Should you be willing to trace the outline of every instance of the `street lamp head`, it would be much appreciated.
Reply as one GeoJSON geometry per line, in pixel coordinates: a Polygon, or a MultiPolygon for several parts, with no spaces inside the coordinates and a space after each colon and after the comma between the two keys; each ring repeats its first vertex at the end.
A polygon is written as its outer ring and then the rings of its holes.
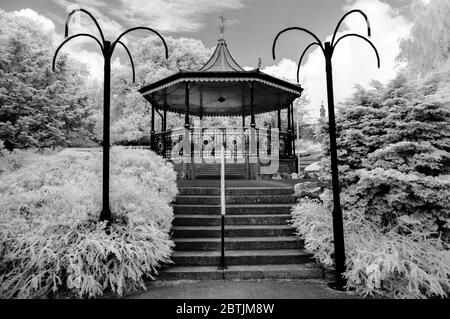
{"type": "Polygon", "coordinates": [[[99,25],[98,22],[92,14],[88,11],[82,8],[79,8],[72,10],[69,14],[66,19],[65,26],[65,38],[67,38],[68,37],[69,29],[68,27],[72,16],[77,12],[82,12],[88,15],[95,24],[98,30],[101,37],[102,42],[106,41],[105,40],[102,30],[99,25]]]}
{"type": "Polygon", "coordinates": [[[367,34],[370,39],[371,35],[371,29],[370,22],[367,15],[361,10],[359,9],[355,9],[347,12],[339,21],[334,31],[331,43],[334,48],[335,40],[336,36],[342,23],[346,18],[348,16],[355,13],[362,15],[365,20],[367,27],[367,34]]]}
{"type": "Polygon", "coordinates": [[[123,36],[130,32],[137,30],[144,30],[149,31],[155,34],[160,39],[163,44],[165,52],[165,58],[168,59],[168,47],[165,40],[161,35],[161,34],[154,30],[154,29],[147,27],[134,27],[125,31],[121,34],[118,37],[112,44],[111,47],[111,52],[113,52],[116,45],[120,40],[123,36]]]}
{"type": "Polygon", "coordinates": [[[316,42],[313,42],[308,45],[303,52],[299,60],[297,68],[297,83],[299,83],[299,73],[302,61],[305,55],[309,48],[315,45],[320,45],[316,42]]]}
{"type": "Polygon", "coordinates": [[[317,45],[321,47],[321,48],[323,52],[323,47],[322,43],[318,37],[315,34],[308,30],[304,28],[296,27],[289,27],[279,32],[276,36],[273,42],[272,51],[272,56],[275,61],[275,53],[276,43],[279,37],[285,32],[292,30],[296,30],[304,32],[308,34],[314,38],[317,45]]]}

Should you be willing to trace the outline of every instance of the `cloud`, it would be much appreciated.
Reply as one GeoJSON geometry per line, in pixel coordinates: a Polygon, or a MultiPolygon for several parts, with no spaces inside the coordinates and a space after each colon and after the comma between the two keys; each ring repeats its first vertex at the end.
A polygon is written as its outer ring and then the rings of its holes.
{"type": "Polygon", "coordinates": [[[17,11],[13,11],[12,14],[17,17],[26,18],[38,24],[43,33],[48,34],[55,34],[55,24],[49,19],[29,8],[25,8],[27,9],[22,9],[17,11]]]}
{"type": "Polygon", "coordinates": [[[67,48],[65,52],[69,52],[70,56],[85,64],[88,68],[90,73],[89,80],[93,79],[97,80],[101,83],[103,83],[104,71],[104,61],[103,56],[99,53],[82,49],[78,46],[73,49],[67,48]]]}
{"type": "Polygon", "coordinates": [[[266,67],[262,69],[262,72],[266,73],[281,79],[292,82],[296,82],[296,74],[297,66],[296,62],[293,61],[289,59],[282,59],[278,64],[271,66],[266,66],[266,67]]]}
{"type": "MultiPolygon", "coordinates": [[[[396,62],[396,57],[399,52],[399,44],[400,40],[409,36],[411,24],[406,18],[402,16],[388,4],[379,0],[368,1],[362,0],[351,0],[342,8],[346,11],[357,8],[361,9],[368,14],[372,29],[372,41],[379,51],[381,62],[381,69],[377,68],[375,55],[372,48],[362,40],[357,38],[347,38],[341,41],[336,48],[333,58],[333,70],[335,102],[341,101],[350,95],[353,91],[356,83],[367,87],[372,79],[385,83],[394,78],[399,67],[396,62]]],[[[307,108],[313,117],[318,118],[321,103],[327,99],[326,90],[326,81],[324,67],[324,57],[319,48],[315,47],[305,58],[300,70],[300,81],[310,102],[307,108]]],[[[295,81],[296,61],[285,59],[273,66],[266,67],[263,72],[295,81]]],[[[337,38],[347,33],[358,33],[365,36],[367,31],[364,21],[359,15],[355,14],[347,17],[338,33],[337,38]]],[[[325,40],[331,41],[331,34],[325,40]]]]}
{"type": "MultiPolygon", "coordinates": [[[[207,0],[174,0],[170,1],[162,0],[149,1],[145,0],[117,0],[113,1],[95,0],[53,0],[58,6],[69,12],[77,8],[86,8],[98,21],[107,39],[115,39],[128,27],[141,26],[149,26],[159,31],[173,32],[188,31],[195,31],[202,27],[205,14],[212,12],[219,12],[226,9],[238,9],[243,7],[243,0],[223,0],[219,2],[207,0]]],[[[80,37],[74,43],[70,43],[64,48],[64,52],[70,52],[71,55],[87,65],[90,71],[90,77],[103,82],[103,60],[101,55],[93,50],[99,49],[92,45],[92,39],[80,37]],[[92,51],[85,50],[87,45],[92,51]]],[[[88,33],[100,37],[96,27],[92,20],[85,13],[78,13],[72,17],[69,30],[69,34],[88,33]]],[[[238,23],[238,20],[231,20],[226,23],[230,25],[238,23]]],[[[116,60],[114,65],[120,68],[120,60],[116,60]]],[[[58,44],[63,40],[62,36],[57,36],[58,44]]],[[[122,41],[127,44],[127,37],[123,37],[122,41]]]]}
{"type": "MultiPolygon", "coordinates": [[[[100,10],[104,12],[109,11],[104,8],[107,4],[99,0],[78,0],[74,1],[64,0],[53,0],[58,6],[66,10],[67,14],[75,9],[84,8],[89,10],[89,11],[98,22],[104,34],[107,39],[115,39],[119,34],[126,29],[119,23],[107,16],[101,13],[100,10]]],[[[89,33],[99,37],[100,38],[99,32],[94,22],[87,14],[80,12],[76,12],[71,18],[69,28],[69,34],[82,33],[89,33]]]]}
{"type": "MultiPolygon", "coordinates": [[[[123,25],[128,27],[137,25],[148,26],[164,32],[192,32],[197,30],[204,26],[204,18],[207,13],[218,13],[228,9],[241,9],[244,5],[244,0],[223,0],[219,1],[203,0],[156,0],[152,1],[144,0],[120,0],[112,1],[90,0],[52,0],[59,5],[59,6],[66,8],[73,5],[85,7],[100,17],[102,24],[110,24],[111,30],[123,25]],[[108,12],[108,17],[101,14],[99,9],[104,12],[108,12]]],[[[235,20],[230,20],[228,24],[235,24],[239,22],[235,20]]]]}
{"type": "MultiPolygon", "coordinates": [[[[72,57],[87,65],[90,72],[90,79],[95,79],[101,82],[103,81],[103,57],[99,51],[99,47],[94,43],[93,49],[97,50],[97,52],[93,50],[86,50],[85,46],[88,42],[92,43],[91,39],[87,38],[83,41],[78,41],[83,38],[76,38],[78,39],[68,42],[61,51],[61,53],[67,53],[72,57]]],[[[57,33],[54,22],[50,19],[29,8],[16,11],[12,11],[11,14],[19,18],[26,18],[38,24],[43,33],[48,34],[51,38],[55,48],[64,41],[63,33],[57,33]]],[[[120,62],[115,62],[115,67],[120,62]]]]}

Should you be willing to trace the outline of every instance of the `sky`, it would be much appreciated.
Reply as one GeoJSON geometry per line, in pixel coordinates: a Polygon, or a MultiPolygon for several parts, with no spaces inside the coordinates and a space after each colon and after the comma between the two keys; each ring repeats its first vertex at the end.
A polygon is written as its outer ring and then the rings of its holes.
{"type": "MultiPolygon", "coordinates": [[[[411,25],[411,0],[16,0],[12,1],[0,0],[0,9],[14,13],[19,18],[26,17],[41,23],[43,32],[51,33],[56,45],[63,40],[64,24],[67,12],[78,6],[89,10],[98,19],[107,39],[114,40],[122,31],[135,26],[146,26],[156,29],[164,35],[199,39],[208,47],[214,47],[219,37],[219,15],[225,16],[227,23],[225,35],[229,49],[237,62],[243,67],[256,68],[260,56],[262,60],[262,71],[295,83],[298,58],[313,38],[299,31],[286,32],[278,41],[275,61],[271,54],[272,43],[277,33],[287,27],[295,26],[309,29],[324,42],[330,40],[339,19],[349,10],[359,8],[368,14],[372,30],[371,40],[378,49],[381,60],[381,69],[377,68],[375,55],[371,47],[359,38],[347,38],[342,40],[336,48],[333,58],[334,89],[336,102],[342,101],[353,92],[355,84],[367,86],[372,79],[385,83],[393,78],[400,67],[396,61],[399,50],[399,41],[409,36],[411,25]]],[[[313,47],[304,58],[300,71],[300,82],[309,101],[307,109],[313,119],[318,117],[321,103],[326,100],[325,63],[319,47],[313,47]]],[[[93,79],[102,80],[103,64],[98,48],[86,39],[71,45],[65,50],[88,65],[93,79]]],[[[356,14],[348,16],[339,29],[338,36],[351,32],[366,35],[366,25],[362,17],[356,14]]],[[[95,27],[86,19],[81,18],[71,30],[71,34],[81,31],[96,33],[95,27]]],[[[114,58],[114,66],[127,65],[126,56],[120,54],[114,58]]],[[[431,0],[417,0],[426,3],[431,0]]]]}

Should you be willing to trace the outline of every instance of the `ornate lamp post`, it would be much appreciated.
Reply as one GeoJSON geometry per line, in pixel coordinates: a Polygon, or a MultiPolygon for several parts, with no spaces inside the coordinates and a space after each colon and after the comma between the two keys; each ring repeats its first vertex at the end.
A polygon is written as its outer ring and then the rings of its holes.
{"type": "Polygon", "coordinates": [[[336,35],[341,24],[347,16],[353,13],[358,13],[362,15],[366,21],[367,27],[368,37],[371,36],[370,24],[367,16],[362,10],[356,9],[348,12],[342,17],[335,28],[331,42],[322,43],[316,35],[307,29],[296,27],[287,28],[279,32],[273,41],[272,54],[275,60],[275,52],[276,42],[281,34],[287,31],[294,30],[299,30],[307,33],[313,37],[315,41],[307,46],[303,52],[299,61],[297,73],[297,82],[299,78],[298,72],[303,58],[309,48],[315,45],[320,47],[325,58],[329,122],[330,149],[333,193],[333,229],[334,241],[335,259],[336,281],[331,285],[336,289],[343,290],[346,284],[343,274],[345,271],[345,250],[342,211],[340,204],[340,196],[338,172],[338,165],[336,139],[333,84],[332,71],[332,57],[337,44],[346,37],[358,37],[370,44],[374,50],[377,58],[378,68],[380,67],[380,60],[378,52],[372,42],[363,36],[353,33],[344,35],[335,41],[336,35]]]}
{"type": "Polygon", "coordinates": [[[126,34],[135,30],[144,30],[151,31],[159,37],[163,43],[165,48],[165,57],[168,58],[168,49],[164,38],[156,31],[147,27],[135,27],[125,31],[113,42],[105,40],[102,30],[97,21],[89,11],[80,8],[72,11],[67,17],[65,25],[65,38],[66,38],[56,50],[53,58],[52,69],[55,70],[55,64],[58,53],[63,46],[72,39],[79,37],[88,37],[94,39],[100,47],[104,60],[104,102],[103,145],[103,172],[102,205],[102,210],[100,216],[100,221],[106,221],[110,225],[112,217],[109,205],[109,166],[110,158],[109,154],[110,140],[110,88],[111,66],[111,58],[117,44],[120,44],[126,51],[129,57],[131,63],[133,75],[133,82],[135,82],[135,72],[133,59],[126,45],[119,40],[126,34]],[[91,34],[81,33],[68,37],[69,25],[70,19],[76,11],[80,11],[86,14],[93,20],[100,34],[101,41],[91,34]]]}

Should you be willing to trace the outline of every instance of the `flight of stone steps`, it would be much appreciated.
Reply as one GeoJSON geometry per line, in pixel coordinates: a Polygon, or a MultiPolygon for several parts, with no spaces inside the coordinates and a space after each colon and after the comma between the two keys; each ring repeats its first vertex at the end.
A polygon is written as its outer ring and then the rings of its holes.
{"type": "Polygon", "coordinates": [[[179,187],[179,194],[173,206],[175,215],[172,237],[176,245],[172,258],[174,263],[162,272],[160,279],[165,280],[235,279],[280,278],[322,278],[322,271],[313,260],[311,255],[303,249],[303,241],[296,237],[293,228],[288,224],[291,209],[295,203],[292,187],[269,187],[227,187],[226,192],[225,245],[225,258],[227,269],[219,270],[221,246],[220,191],[219,187],[179,187]]]}

